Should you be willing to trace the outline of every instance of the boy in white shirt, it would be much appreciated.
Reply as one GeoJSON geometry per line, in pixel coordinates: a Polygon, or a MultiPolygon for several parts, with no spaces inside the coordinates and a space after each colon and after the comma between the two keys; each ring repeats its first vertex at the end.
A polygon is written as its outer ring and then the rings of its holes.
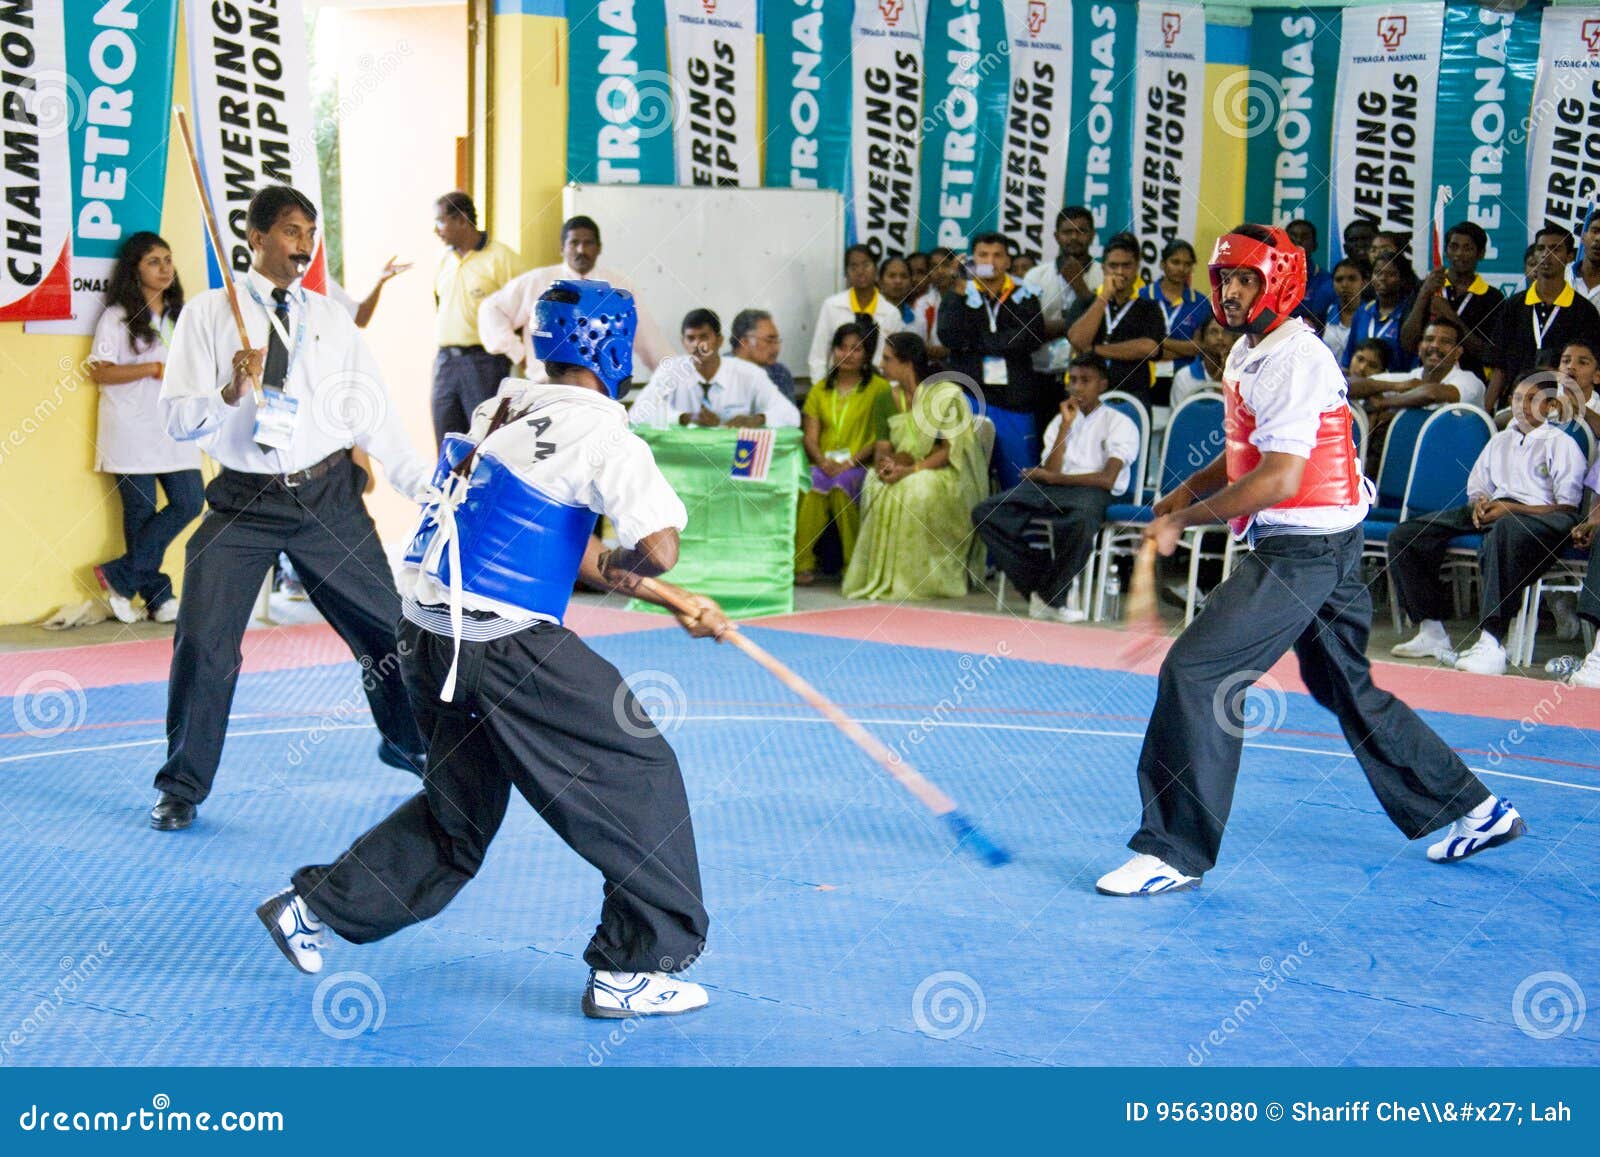
{"type": "Polygon", "coordinates": [[[799,411],[781,392],[761,367],[736,357],[723,357],[721,323],[716,313],[708,309],[694,309],[683,318],[682,339],[687,357],[669,357],[660,363],[628,414],[631,425],[665,428],[693,425],[703,427],[799,427],[799,411]]]}
{"type": "Polygon", "coordinates": [[[1512,397],[1513,424],[1493,437],[1475,462],[1467,484],[1468,505],[1406,520],[1389,533],[1387,552],[1400,606],[1420,627],[1416,636],[1391,648],[1394,655],[1410,658],[1443,657],[1451,645],[1443,624],[1450,611],[1450,600],[1439,573],[1452,539],[1477,532],[1483,536],[1478,552],[1481,589],[1478,641],[1454,660],[1456,669],[1483,674],[1504,674],[1508,662],[1504,642],[1523,591],[1553,564],[1576,523],[1586,464],[1575,440],[1563,429],[1546,421],[1549,409],[1558,404],[1557,386],[1547,371],[1536,371],[1520,381],[1512,397]]]}
{"type": "Polygon", "coordinates": [[[1364,401],[1368,410],[1376,414],[1416,407],[1432,408],[1442,404],[1463,403],[1483,408],[1487,385],[1481,377],[1459,365],[1463,351],[1463,330],[1458,323],[1442,317],[1430,320],[1425,327],[1418,349],[1420,368],[1410,372],[1383,372],[1368,377],[1350,376],[1349,397],[1364,401]]]}
{"type": "MultiPolygon", "coordinates": [[[[1600,544],[1596,531],[1600,529],[1600,460],[1588,470],[1584,485],[1591,494],[1589,514],[1571,530],[1571,545],[1589,552],[1589,559],[1577,605],[1577,614],[1596,628],[1600,628],[1600,544]]],[[[1600,688],[1600,636],[1596,643],[1579,667],[1568,676],[1567,681],[1571,686],[1600,688]]]]}

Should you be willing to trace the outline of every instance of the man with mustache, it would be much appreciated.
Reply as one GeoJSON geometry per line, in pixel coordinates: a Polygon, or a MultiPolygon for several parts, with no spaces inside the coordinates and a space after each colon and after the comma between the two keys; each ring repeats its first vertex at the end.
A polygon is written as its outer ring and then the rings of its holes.
{"type": "Polygon", "coordinates": [[[424,745],[407,702],[396,651],[400,601],[381,543],[360,496],[367,476],[351,459],[354,446],[383,463],[390,484],[410,498],[424,490],[430,471],[410,442],[375,361],[346,310],[320,293],[305,291],[300,279],[316,248],[317,210],[303,194],[286,185],[270,185],[253,196],[246,218],[254,265],[236,284],[250,347],[242,348],[226,289],[199,294],[184,311],[172,337],[159,405],[167,432],[180,441],[196,441],[222,468],[205,492],[209,509],[187,546],[184,589],[175,634],[167,717],[168,755],[154,782],[161,795],[149,818],[157,831],[189,828],[215,779],[241,661],[241,642],[263,577],[283,551],[304,581],[310,599],[362,663],[364,689],[380,734],[379,760],[421,774],[424,745]]]}

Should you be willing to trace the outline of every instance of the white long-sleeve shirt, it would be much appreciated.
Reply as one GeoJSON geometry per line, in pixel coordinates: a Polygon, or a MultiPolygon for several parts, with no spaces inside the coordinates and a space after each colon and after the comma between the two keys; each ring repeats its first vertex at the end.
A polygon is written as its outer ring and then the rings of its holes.
{"type": "MultiPolygon", "coordinates": [[[[825,298],[820,307],[808,358],[808,370],[811,382],[818,383],[826,376],[833,334],[838,327],[856,321],[856,314],[851,303],[851,291],[847,290],[825,298]]],[[[881,293],[877,293],[873,316],[879,330],[878,352],[882,351],[885,337],[907,328],[897,307],[881,293]]]]}
{"type": "Polygon", "coordinates": [[[634,426],[673,427],[680,424],[680,415],[696,415],[704,404],[725,423],[732,417],[762,414],[768,427],[799,427],[800,412],[775,386],[762,367],[734,358],[723,356],[715,373],[706,380],[688,356],[668,357],[658,367],[630,411],[630,421],[634,426]],[[701,385],[709,380],[709,390],[701,385]]]}
{"type": "MultiPolygon", "coordinates": [[[[304,470],[339,450],[358,446],[382,464],[390,484],[407,497],[417,497],[428,481],[432,465],[416,453],[375,360],[345,309],[321,294],[304,291],[298,281],[289,287],[289,368],[283,391],[299,403],[292,441],[284,450],[263,450],[253,441],[257,403],[249,390],[233,407],[223,401],[220,392],[232,378],[233,356],[242,347],[225,289],[199,294],[184,307],[174,331],[158,402],[164,427],[175,440],[195,442],[223,467],[247,473],[282,474],[304,470]]],[[[238,280],[239,303],[252,349],[266,348],[271,330],[269,311],[273,284],[253,270],[238,280]]]]}
{"type": "Polygon", "coordinates": [[[479,337],[485,349],[523,363],[528,381],[543,382],[548,380],[543,364],[533,353],[530,320],[536,302],[551,285],[560,280],[598,280],[634,294],[637,319],[633,350],[636,377],[641,369],[651,371],[673,352],[649,311],[638,298],[631,280],[616,270],[597,267],[585,278],[563,263],[534,269],[515,277],[481,303],[478,315],[479,337]]]}
{"type": "Polygon", "coordinates": [[[1547,423],[1525,432],[1514,421],[1507,429],[1497,432],[1477,458],[1468,479],[1467,494],[1469,500],[1487,497],[1531,505],[1558,505],[1579,506],[1582,501],[1582,486],[1587,464],[1574,438],[1559,426],[1547,423]]]}

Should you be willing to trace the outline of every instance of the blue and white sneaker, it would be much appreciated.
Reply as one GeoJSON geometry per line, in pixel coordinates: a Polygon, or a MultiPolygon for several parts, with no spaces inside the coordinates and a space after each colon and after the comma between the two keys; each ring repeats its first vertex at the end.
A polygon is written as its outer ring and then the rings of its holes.
{"type": "Polygon", "coordinates": [[[632,973],[592,970],[582,1001],[582,1012],[590,1018],[616,1019],[648,1015],[673,1015],[693,1011],[708,1005],[709,997],[704,987],[661,972],[632,973]]]}
{"type": "Polygon", "coordinates": [[[1499,798],[1492,798],[1467,815],[1455,821],[1441,840],[1428,847],[1427,856],[1433,862],[1455,862],[1519,838],[1527,832],[1527,825],[1509,801],[1499,798]]]}
{"type": "Polygon", "coordinates": [[[1096,884],[1096,891],[1103,895],[1118,896],[1146,896],[1191,890],[1200,886],[1201,877],[1185,875],[1158,857],[1147,854],[1138,854],[1117,869],[1101,877],[1096,884]]]}
{"type": "Polygon", "coordinates": [[[302,972],[313,974],[320,972],[324,963],[321,951],[326,945],[327,926],[309,908],[292,887],[268,898],[256,909],[256,913],[268,930],[280,951],[302,972]]]}

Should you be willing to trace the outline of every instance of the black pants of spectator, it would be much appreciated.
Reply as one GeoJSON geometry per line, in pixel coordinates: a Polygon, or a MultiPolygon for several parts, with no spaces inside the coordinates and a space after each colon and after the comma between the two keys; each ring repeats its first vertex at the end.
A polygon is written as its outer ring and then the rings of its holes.
{"type": "Polygon", "coordinates": [[[481,346],[440,348],[435,359],[432,392],[432,415],[437,441],[441,443],[447,432],[465,433],[469,428],[474,410],[485,401],[494,396],[511,370],[511,361],[506,357],[489,353],[481,346]]]}
{"type": "Polygon", "coordinates": [[[362,684],[378,731],[403,753],[417,755],[424,747],[407,699],[395,643],[401,603],[380,540],[361,498],[366,474],[345,455],[327,474],[295,489],[224,469],[205,491],[210,509],[187,545],[185,587],[176,628],[167,713],[168,755],[154,782],[157,788],[198,804],[208,797],[218,768],[241,663],[241,643],[264,578],[282,552],[289,556],[314,606],[347,644],[363,669],[362,684]]]}
{"type": "Polygon", "coordinates": [[[462,642],[454,701],[443,703],[438,695],[452,660],[452,640],[404,622],[405,677],[430,748],[425,789],[364,835],[331,865],[304,867],[293,875],[294,886],[315,913],[343,937],[358,944],[377,940],[440,912],[476,873],[504,817],[513,786],[560,837],[604,876],[602,915],[584,958],[594,969],[673,972],[687,967],[702,950],[708,927],[685,788],[676,758],[615,669],[564,627],[541,624],[492,642],[462,642]]]}
{"type": "Polygon", "coordinates": [[[1521,593],[1557,561],[1577,518],[1574,514],[1506,515],[1481,532],[1473,525],[1471,507],[1460,507],[1409,519],[1390,531],[1387,546],[1388,562],[1401,608],[1413,621],[1449,619],[1454,604],[1440,575],[1451,538],[1482,533],[1478,556],[1481,594],[1477,625],[1504,645],[1510,625],[1520,610],[1521,593]]]}
{"type": "Polygon", "coordinates": [[[1334,714],[1370,785],[1391,820],[1411,840],[1449,824],[1486,799],[1490,794],[1459,758],[1406,704],[1374,685],[1366,655],[1372,607],[1361,569],[1362,529],[1358,527],[1337,535],[1267,535],[1208,597],[1201,612],[1175,642],[1165,658],[1138,768],[1144,820],[1128,847],[1163,859],[1186,874],[1201,875],[1214,865],[1231,807],[1246,729],[1243,712],[1246,689],[1292,647],[1312,698],[1334,714]]]}
{"type": "Polygon", "coordinates": [[[1064,604],[1073,582],[1093,554],[1095,540],[1110,502],[1110,493],[1097,487],[1041,485],[1026,479],[1008,491],[981,501],[971,516],[977,532],[989,549],[991,561],[999,567],[1025,597],[1037,592],[1047,604],[1058,607],[1064,604]],[[1055,553],[1032,548],[1023,535],[1027,525],[1042,517],[1052,523],[1055,553]]]}
{"type": "Polygon", "coordinates": [[[1577,614],[1595,627],[1600,629],[1600,536],[1590,548],[1588,564],[1577,602],[1577,614]]]}
{"type": "Polygon", "coordinates": [[[125,554],[102,565],[102,572],[115,592],[127,598],[142,597],[147,610],[153,612],[172,597],[171,579],[161,571],[164,554],[175,538],[202,512],[204,483],[200,470],[185,470],[155,474],[117,474],[115,480],[122,506],[125,554]],[[157,510],[157,484],[166,495],[166,505],[157,510]]]}

